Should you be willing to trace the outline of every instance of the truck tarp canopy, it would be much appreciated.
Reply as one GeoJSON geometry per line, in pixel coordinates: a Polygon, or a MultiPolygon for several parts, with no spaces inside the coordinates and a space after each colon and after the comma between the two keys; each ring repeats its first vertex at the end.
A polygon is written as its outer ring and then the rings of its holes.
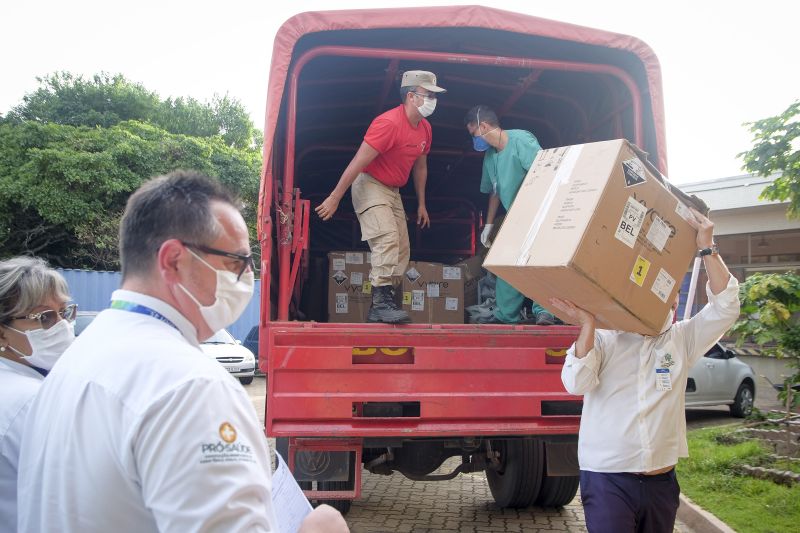
{"type": "MultiPolygon", "coordinates": [[[[586,80],[597,73],[529,68],[506,68],[469,64],[461,60],[443,61],[408,60],[399,58],[349,60],[341,57],[324,56],[311,61],[300,75],[297,118],[297,152],[315,145],[335,146],[350,142],[350,152],[334,159],[346,165],[373,117],[398,103],[399,78],[404,70],[419,69],[435,71],[441,85],[449,90],[431,118],[434,134],[434,148],[463,151],[470,143],[463,131],[463,114],[472,106],[481,102],[502,111],[501,120],[506,128],[523,127],[534,132],[545,147],[625,136],[633,141],[630,92],[615,76],[602,76],[603,90],[586,80]],[[608,119],[616,113],[620,123],[608,119]]],[[[480,6],[450,6],[444,7],[305,12],[286,20],[275,37],[269,83],[264,138],[265,168],[275,163],[276,136],[280,138],[280,114],[285,112],[289,76],[300,55],[316,47],[335,46],[495,56],[499,65],[508,57],[608,65],[623,70],[634,81],[642,101],[643,148],[662,172],[667,172],[660,70],[656,56],[646,44],[633,37],[480,6]]],[[[332,159],[314,158],[322,164],[333,163],[332,159]]],[[[446,158],[439,163],[445,167],[453,162],[446,158]]]]}
{"type": "MultiPolygon", "coordinates": [[[[293,198],[309,200],[312,208],[328,195],[360,145],[371,121],[379,114],[400,104],[399,84],[405,70],[432,70],[447,93],[439,97],[435,113],[430,118],[434,138],[428,159],[427,200],[433,226],[424,232],[414,228],[416,207],[412,182],[402,189],[406,211],[410,214],[412,259],[448,262],[473,254],[487,196],[479,192],[482,154],[474,151],[463,121],[467,110],[478,104],[490,105],[498,114],[503,128],[530,130],[545,148],[625,137],[641,147],[660,171],[667,173],[660,71],[657,58],[646,44],[632,37],[479,6],[434,7],[298,13],[283,24],[275,37],[269,82],[264,137],[264,162],[259,210],[259,238],[265,248],[265,268],[270,270],[272,244],[276,244],[284,293],[296,285],[290,276],[289,250],[304,245],[311,252],[311,280],[318,276],[313,265],[323,268],[327,251],[365,249],[348,197],[343,200],[334,220],[323,223],[305,207],[299,214],[293,198]],[[311,239],[298,238],[305,230],[311,239]]],[[[286,316],[287,295],[283,293],[282,316],[286,316]]]]}

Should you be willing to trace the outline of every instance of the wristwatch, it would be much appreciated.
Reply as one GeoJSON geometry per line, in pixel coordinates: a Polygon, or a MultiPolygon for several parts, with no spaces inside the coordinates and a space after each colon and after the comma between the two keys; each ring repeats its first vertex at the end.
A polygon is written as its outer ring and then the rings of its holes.
{"type": "Polygon", "coordinates": [[[711,247],[699,250],[699,256],[702,257],[710,255],[718,255],[719,253],[719,248],[717,244],[713,243],[711,247]]]}

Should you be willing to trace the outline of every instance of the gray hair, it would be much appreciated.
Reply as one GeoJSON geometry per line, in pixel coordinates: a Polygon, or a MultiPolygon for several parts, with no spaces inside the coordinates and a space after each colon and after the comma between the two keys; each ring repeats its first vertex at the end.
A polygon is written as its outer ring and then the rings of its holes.
{"type": "Polygon", "coordinates": [[[70,300],[70,294],[66,281],[59,272],[49,267],[44,260],[36,257],[20,256],[0,261],[0,324],[7,324],[14,318],[26,315],[49,299],[53,298],[63,301],[70,300]]]}
{"type": "Polygon", "coordinates": [[[406,99],[409,93],[414,93],[418,90],[418,86],[404,86],[406,87],[401,87],[399,92],[401,99],[401,100],[404,104],[406,99]]]}
{"type": "Polygon", "coordinates": [[[220,201],[238,208],[232,195],[218,182],[205,175],[190,171],[175,171],[163,176],[156,177],[145,183],[129,198],[121,221],[119,244],[123,282],[131,275],[144,275],[149,273],[155,265],[158,251],[165,240],[174,239],[207,246],[218,237],[221,229],[211,210],[211,201],[220,201]]]}

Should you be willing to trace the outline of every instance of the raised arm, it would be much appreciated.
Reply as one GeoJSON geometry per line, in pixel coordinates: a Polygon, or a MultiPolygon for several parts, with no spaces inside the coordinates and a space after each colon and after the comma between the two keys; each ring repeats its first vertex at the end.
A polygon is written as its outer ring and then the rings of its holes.
{"type": "Polygon", "coordinates": [[[599,372],[601,357],[600,350],[596,350],[595,317],[588,312],[576,306],[570,301],[551,297],[550,303],[561,315],[567,322],[581,326],[579,336],[568,352],[562,371],[562,382],[569,393],[578,395],[583,394],[594,388],[599,382],[599,372]]]}

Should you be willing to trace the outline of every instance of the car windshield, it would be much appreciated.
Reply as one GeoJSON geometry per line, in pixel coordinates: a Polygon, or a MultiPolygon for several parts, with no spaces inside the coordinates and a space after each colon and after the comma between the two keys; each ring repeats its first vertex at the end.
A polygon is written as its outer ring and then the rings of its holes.
{"type": "Polygon", "coordinates": [[[235,344],[235,340],[227,330],[223,329],[218,331],[210,338],[203,342],[205,344],[235,344]]]}

